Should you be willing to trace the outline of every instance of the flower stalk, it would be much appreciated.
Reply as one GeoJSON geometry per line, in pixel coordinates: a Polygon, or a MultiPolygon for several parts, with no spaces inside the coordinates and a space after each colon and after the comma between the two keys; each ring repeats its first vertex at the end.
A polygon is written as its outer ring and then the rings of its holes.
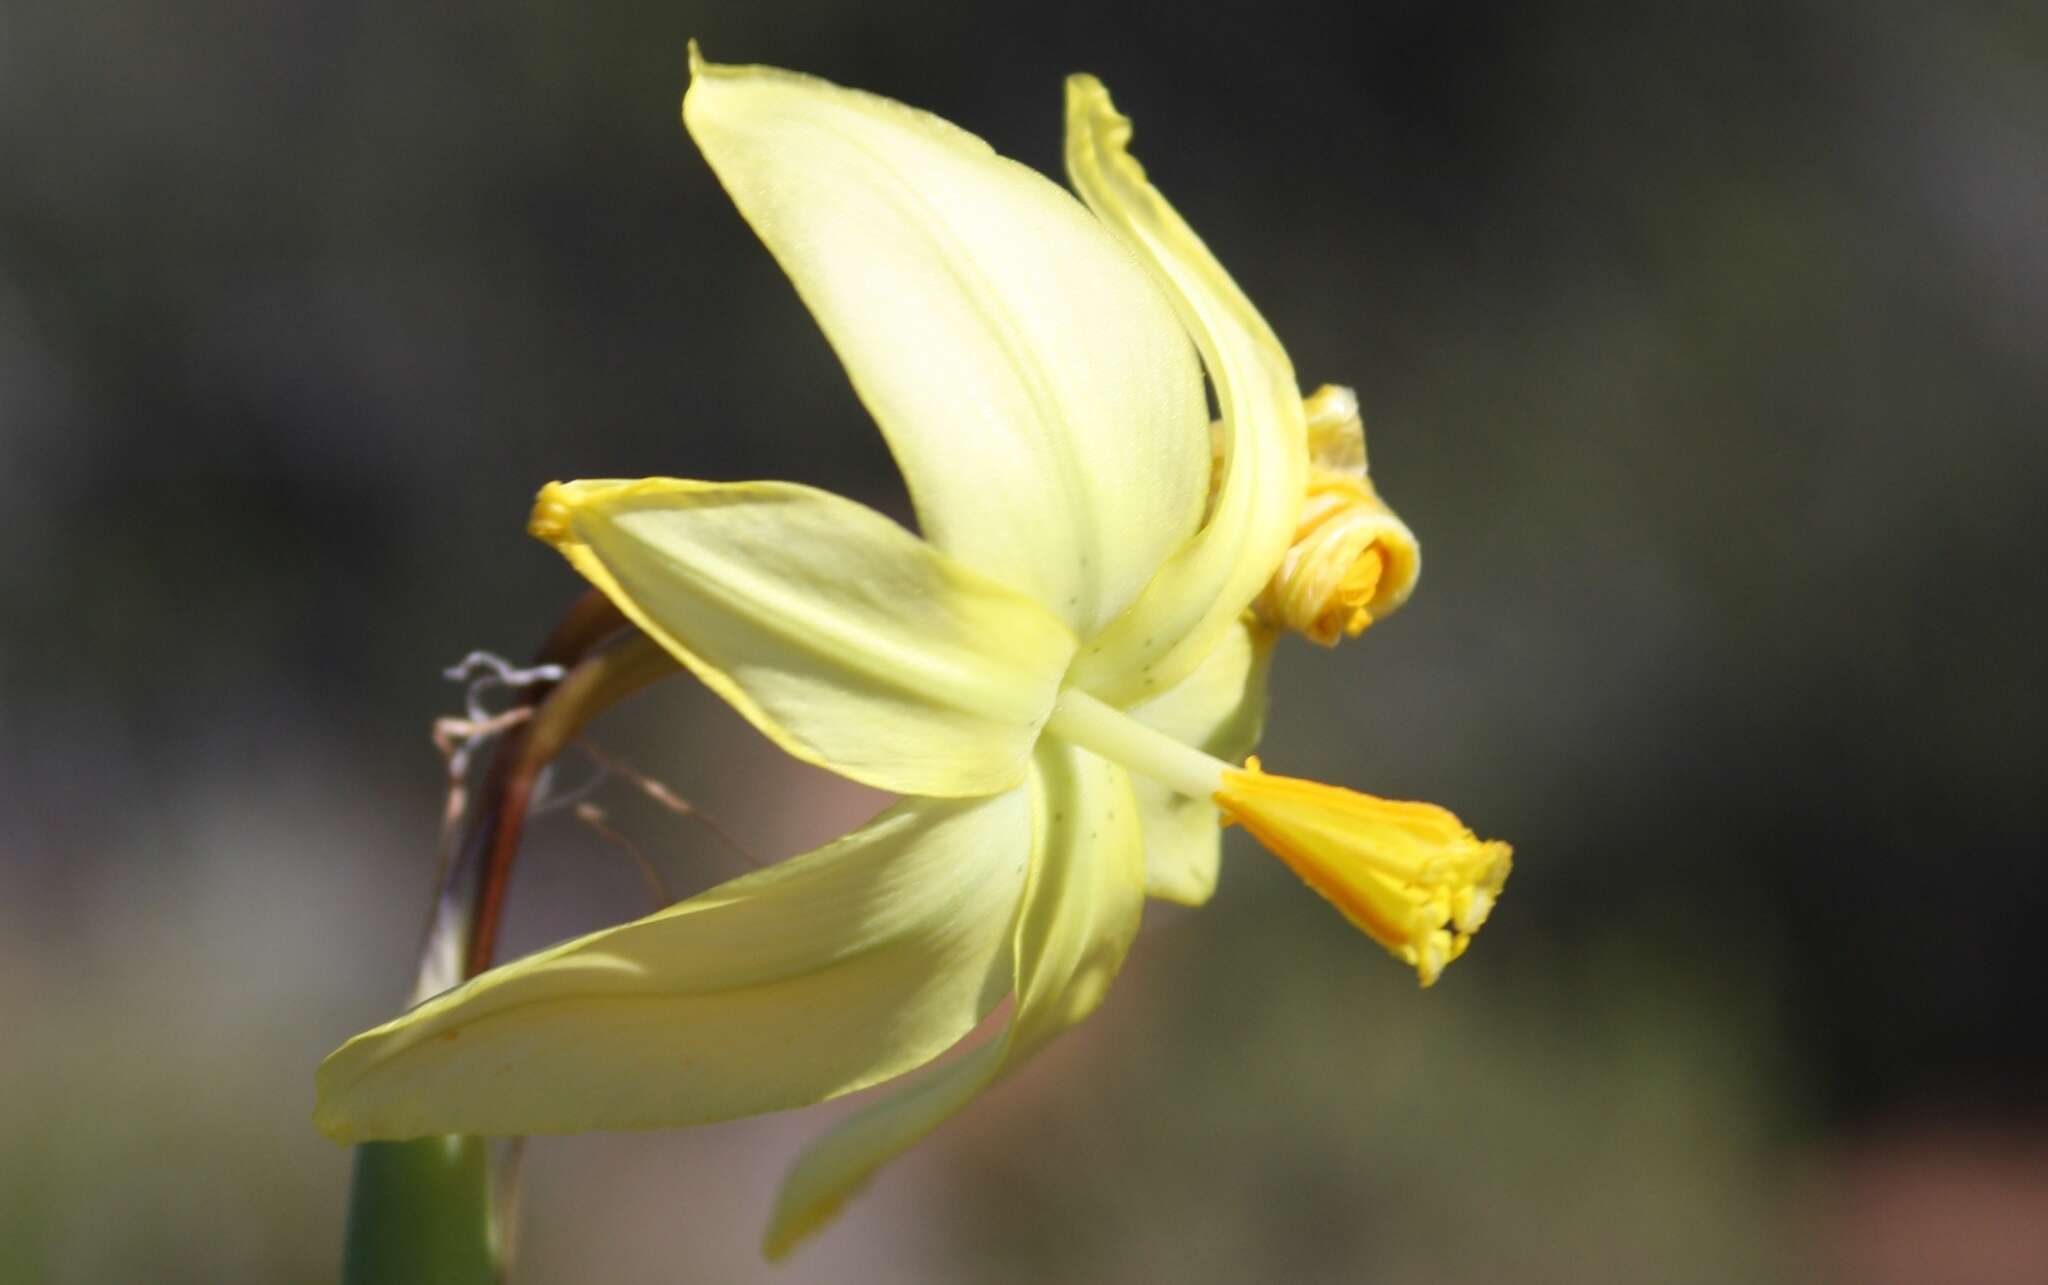
{"type": "MultiPolygon", "coordinates": [[[[409,1007],[485,971],[492,965],[510,874],[542,774],[593,717],[679,667],[666,653],[631,626],[603,594],[586,592],[557,625],[536,655],[534,668],[565,671],[559,679],[539,679],[518,690],[511,712],[517,720],[496,743],[476,799],[449,819],[409,1007]]],[[[490,1140],[453,1134],[398,1142],[368,1142],[358,1145],[347,1214],[342,1273],[344,1285],[411,1279],[463,1285],[501,1285],[509,1266],[519,1152],[519,1139],[490,1140]]]]}

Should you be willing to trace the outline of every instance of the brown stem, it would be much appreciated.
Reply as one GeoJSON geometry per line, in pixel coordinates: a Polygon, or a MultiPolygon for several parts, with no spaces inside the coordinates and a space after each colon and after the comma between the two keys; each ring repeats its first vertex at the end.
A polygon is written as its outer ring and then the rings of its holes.
{"type": "Polygon", "coordinates": [[[560,620],[534,657],[534,665],[558,665],[568,670],[560,680],[534,682],[518,691],[513,709],[531,713],[497,740],[477,798],[464,812],[460,834],[440,870],[413,998],[415,1002],[488,969],[492,961],[511,869],[540,774],[590,719],[640,687],[677,670],[675,662],[632,626],[602,593],[587,591],[560,620]]]}
{"type": "Polygon", "coordinates": [[[492,766],[494,776],[503,767],[502,787],[494,799],[487,786],[485,799],[487,844],[463,974],[470,978],[490,967],[511,869],[540,775],[591,718],[652,682],[679,671],[677,661],[640,631],[628,628],[595,645],[540,701],[533,716],[503,743],[492,766]]]}

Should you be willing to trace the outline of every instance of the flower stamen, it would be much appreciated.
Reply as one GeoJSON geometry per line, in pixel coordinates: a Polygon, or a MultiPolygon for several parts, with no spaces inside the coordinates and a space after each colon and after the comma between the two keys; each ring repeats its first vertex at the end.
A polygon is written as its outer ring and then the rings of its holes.
{"type": "Polygon", "coordinates": [[[1416,970],[1422,986],[1431,986],[1449,963],[1459,957],[1487,917],[1509,873],[1512,849],[1501,841],[1481,841],[1449,811],[1427,803],[1390,801],[1333,786],[1266,774],[1255,757],[1242,769],[1226,770],[1214,798],[1228,822],[1241,825],[1354,924],[1416,970]]]}
{"type": "Polygon", "coordinates": [[[1046,731],[1193,798],[1210,798],[1220,810],[1222,823],[1240,825],[1355,925],[1415,969],[1423,987],[1431,986],[1485,922],[1511,870],[1511,848],[1506,842],[1479,839],[1454,814],[1433,804],[1388,800],[1339,787],[1265,773],[1255,756],[1239,768],[1177,741],[1085,692],[1070,688],[1060,694],[1046,731]]]}

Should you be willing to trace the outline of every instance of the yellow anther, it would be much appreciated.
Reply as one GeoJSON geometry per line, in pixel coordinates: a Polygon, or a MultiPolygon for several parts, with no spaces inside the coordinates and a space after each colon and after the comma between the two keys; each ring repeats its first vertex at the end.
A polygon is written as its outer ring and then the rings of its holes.
{"type": "Polygon", "coordinates": [[[1226,770],[1214,798],[1228,823],[1240,824],[1353,923],[1415,969],[1423,986],[1432,985],[1447,964],[1461,955],[1497,900],[1511,867],[1511,849],[1505,842],[1480,840],[1449,811],[1431,804],[1391,801],[1323,784],[1266,774],[1253,757],[1243,769],[1226,770]]]}

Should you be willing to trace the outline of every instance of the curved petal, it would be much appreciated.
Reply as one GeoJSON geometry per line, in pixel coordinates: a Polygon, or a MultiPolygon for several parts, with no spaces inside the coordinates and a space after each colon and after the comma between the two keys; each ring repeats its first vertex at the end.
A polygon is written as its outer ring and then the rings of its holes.
{"type": "Polygon", "coordinates": [[[903,801],[845,839],[728,883],[637,922],[601,931],[502,966],[342,1045],[319,1069],[316,1122],[339,1142],[439,1134],[523,1134],[683,1125],[814,1103],[870,1085],[918,1066],[957,1041],[1000,1000],[1010,982],[1013,925],[1029,868],[1031,792],[1023,788],[973,802],[903,801]]]}
{"type": "Polygon", "coordinates": [[[767,1256],[779,1257],[826,1222],[880,1168],[1099,1004],[1137,932],[1143,901],[1142,849],[1128,777],[1122,769],[1083,750],[1050,741],[1036,755],[1034,819],[1036,849],[1016,932],[1016,1006],[1002,1034],[841,1123],[806,1150],[785,1181],[764,1243],[767,1256]]]}
{"type": "MultiPolygon", "coordinates": [[[[1258,624],[1241,621],[1212,651],[1200,667],[1167,692],[1128,711],[1134,718],[1182,742],[1229,762],[1239,762],[1257,746],[1266,714],[1268,666],[1275,634],[1258,624]]],[[[1210,798],[1190,798],[1146,777],[1131,777],[1143,829],[1147,895],[1194,906],[1206,903],[1216,886],[1221,842],[1220,814],[1210,798]]]]}
{"type": "Polygon", "coordinates": [[[1169,560],[1130,611],[1084,649],[1069,680],[1112,704],[1124,704],[1170,687],[1200,664],[1266,583],[1289,546],[1304,493],[1307,465],[1303,409],[1291,364],[1271,330],[1197,236],[1146,179],[1141,165],[1127,153],[1131,122],[1116,111],[1099,80],[1076,75],[1067,81],[1067,167],[1075,189],[1108,227],[1136,251],[1168,293],[1200,349],[1214,385],[1223,423],[1224,475],[1208,520],[1198,535],[1169,560]]]}
{"type": "Polygon", "coordinates": [[[530,526],[701,679],[789,753],[867,784],[900,793],[950,797],[992,793],[1020,782],[1075,642],[1064,626],[1034,601],[952,561],[872,509],[824,491],[783,483],[718,484],[670,479],[557,483],[542,491],[530,526]]]}
{"type": "Polygon", "coordinates": [[[955,126],[895,102],[773,68],[705,65],[693,54],[692,83],[684,102],[684,122],[742,213],[783,267],[837,353],[903,469],[924,535],[949,555],[1045,602],[1085,638],[1131,603],[1156,569],[1199,525],[1208,484],[1207,420],[1199,367],[1171,308],[1133,256],[1066,192],[955,126]]]}

